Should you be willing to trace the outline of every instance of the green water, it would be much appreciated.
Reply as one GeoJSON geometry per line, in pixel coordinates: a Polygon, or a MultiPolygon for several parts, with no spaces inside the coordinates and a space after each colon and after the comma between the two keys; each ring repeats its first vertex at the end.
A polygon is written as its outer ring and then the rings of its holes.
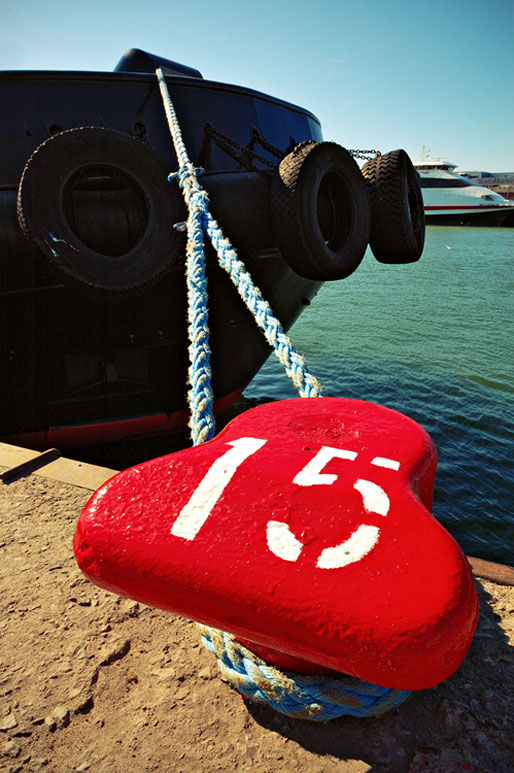
{"type": "MultiPolygon", "coordinates": [[[[345,281],[325,284],[290,332],[296,349],[305,355],[309,368],[322,383],[325,394],[364,399],[390,406],[412,417],[429,431],[438,448],[439,462],[435,493],[434,513],[457,539],[467,554],[514,565],[514,474],[512,465],[514,432],[514,317],[513,308],[514,228],[455,228],[428,226],[424,252],[420,262],[404,266],[379,265],[369,250],[357,271],[345,281]]],[[[297,396],[277,360],[271,357],[245,393],[246,397],[271,397],[275,399],[297,396]]]]}

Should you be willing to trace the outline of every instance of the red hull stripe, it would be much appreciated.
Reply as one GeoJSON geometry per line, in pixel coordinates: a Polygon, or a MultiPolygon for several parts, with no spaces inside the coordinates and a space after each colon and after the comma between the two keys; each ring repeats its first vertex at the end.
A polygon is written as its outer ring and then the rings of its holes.
{"type": "MultiPolygon", "coordinates": [[[[61,447],[87,445],[104,442],[120,440],[130,437],[177,431],[186,427],[190,416],[188,409],[169,414],[163,413],[81,425],[54,427],[47,431],[43,431],[20,434],[3,437],[1,441],[12,444],[35,449],[53,447],[61,447]]],[[[219,414],[228,409],[242,394],[243,388],[215,401],[213,408],[214,414],[219,414]]]]}

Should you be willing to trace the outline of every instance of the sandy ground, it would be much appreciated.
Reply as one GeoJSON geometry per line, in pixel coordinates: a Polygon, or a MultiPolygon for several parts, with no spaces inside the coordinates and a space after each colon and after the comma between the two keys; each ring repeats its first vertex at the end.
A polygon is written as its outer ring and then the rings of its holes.
{"type": "Polygon", "coordinates": [[[457,673],[435,689],[417,692],[398,708],[376,719],[344,718],[327,723],[293,720],[260,705],[246,702],[221,679],[213,656],[204,650],[194,624],[103,592],[84,579],[75,564],[71,543],[78,514],[91,492],[33,474],[0,485],[0,606],[0,771],[137,771],[256,771],[266,773],[306,771],[324,773],[332,771],[412,773],[418,771],[511,773],[514,769],[514,631],[514,588],[478,580],[481,609],[480,623],[469,654],[457,673]]]}

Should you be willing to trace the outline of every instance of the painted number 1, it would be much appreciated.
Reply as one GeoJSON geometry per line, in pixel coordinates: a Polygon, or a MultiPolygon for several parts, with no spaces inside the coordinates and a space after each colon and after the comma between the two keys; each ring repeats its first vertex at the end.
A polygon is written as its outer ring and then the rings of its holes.
{"type": "Polygon", "coordinates": [[[174,523],[170,534],[188,540],[193,540],[209,516],[216,503],[238,468],[246,459],[260,449],[268,441],[249,437],[245,437],[227,443],[233,447],[213,463],[174,523]]]}

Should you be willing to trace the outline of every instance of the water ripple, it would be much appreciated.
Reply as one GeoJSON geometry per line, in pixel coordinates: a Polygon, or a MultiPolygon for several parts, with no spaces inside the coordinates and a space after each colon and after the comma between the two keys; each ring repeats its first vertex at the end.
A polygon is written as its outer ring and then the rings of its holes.
{"type": "MultiPolygon", "coordinates": [[[[419,263],[405,266],[386,266],[376,263],[368,253],[359,270],[344,282],[327,283],[291,331],[295,346],[305,355],[311,370],[322,382],[325,394],[362,399],[386,405],[410,416],[429,431],[438,449],[439,462],[434,495],[434,514],[455,537],[467,554],[512,565],[514,550],[514,474],[511,461],[514,436],[514,327],[509,286],[514,252],[514,229],[439,228],[428,228],[425,252],[419,263]]],[[[297,395],[273,357],[244,393],[249,397],[283,399],[297,395]]]]}

